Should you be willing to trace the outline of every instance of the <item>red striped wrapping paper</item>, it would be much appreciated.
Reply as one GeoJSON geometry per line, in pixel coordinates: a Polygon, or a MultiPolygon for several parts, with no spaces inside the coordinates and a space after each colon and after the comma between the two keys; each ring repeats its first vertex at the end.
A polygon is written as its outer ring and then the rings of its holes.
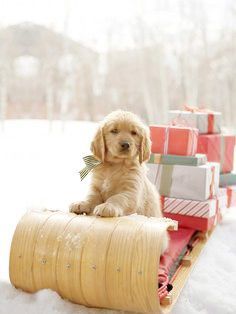
{"type": "Polygon", "coordinates": [[[178,221],[180,227],[191,228],[204,232],[205,232],[211,229],[218,220],[217,216],[217,203],[216,199],[210,199],[206,201],[198,201],[178,199],[165,197],[161,197],[163,211],[163,215],[168,218],[174,219],[174,220],[178,221]]]}
{"type": "Polygon", "coordinates": [[[162,200],[163,208],[163,212],[166,213],[178,214],[197,217],[208,218],[214,216],[216,213],[216,199],[210,199],[206,201],[200,201],[188,200],[172,198],[167,197],[163,197],[163,202],[162,200]]]}

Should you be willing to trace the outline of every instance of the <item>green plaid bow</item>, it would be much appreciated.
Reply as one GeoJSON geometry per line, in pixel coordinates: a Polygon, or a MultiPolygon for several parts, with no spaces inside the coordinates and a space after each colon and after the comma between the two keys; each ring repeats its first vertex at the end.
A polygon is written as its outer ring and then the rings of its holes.
{"type": "Polygon", "coordinates": [[[97,159],[92,155],[88,155],[88,156],[83,157],[83,159],[86,165],[81,171],[79,171],[80,176],[81,180],[82,181],[88,174],[91,170],[95,168],[102,163],[102,162],[97,159]]]}

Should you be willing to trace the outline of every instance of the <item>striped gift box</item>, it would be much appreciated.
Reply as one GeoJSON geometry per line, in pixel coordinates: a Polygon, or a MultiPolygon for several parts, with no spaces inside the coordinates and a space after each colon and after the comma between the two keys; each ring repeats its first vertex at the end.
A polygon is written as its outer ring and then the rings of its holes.
{"type": "Polygon", "coordinates": [[[162,197],[163,212],[166,213],[171,214],[175,214],[199,217],[204,218],[208,218],[213,217],[216,213],[217,206],[217,202],[216,199],[210,199],[206,201],[200,201],[188,200],[165,197],[162,197]]]}

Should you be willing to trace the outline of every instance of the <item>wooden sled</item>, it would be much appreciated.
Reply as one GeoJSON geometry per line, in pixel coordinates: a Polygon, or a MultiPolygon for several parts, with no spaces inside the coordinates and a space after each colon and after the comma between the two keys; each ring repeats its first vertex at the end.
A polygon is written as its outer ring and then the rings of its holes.
{"type": "Polygon", "coordinates": [[[160,301],[158,294],[158,276],[162,239],[166,230],[175,230],[177,226],[176,222],[165,218],[161,219],[144,217],[139,215],[114,218],[102,218],[91,216],[79,216],[69,213],[46,211],[33,211],[26,214],[18,224],[12,240],[10,259],[10,280],[14,286],[28,292],[35,292],[41,289],[48,288],[58,292],[64,298],[76,303],[91,307],[105,308],[146,313],[167,313],[171,311],[180,293],[195,262],[206,242],[206,238],[202,235],[200,240],[188,255],[183,258],[181,268],[178,268],[178,273],[173,282],[173,290],[160,301]]]}

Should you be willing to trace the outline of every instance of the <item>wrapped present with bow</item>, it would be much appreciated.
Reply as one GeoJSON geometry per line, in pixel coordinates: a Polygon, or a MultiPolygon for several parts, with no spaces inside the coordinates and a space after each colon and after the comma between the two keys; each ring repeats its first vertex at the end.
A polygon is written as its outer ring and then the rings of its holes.
{"type": "Polygon", "coordinates": [[[207,163],[206,165],[198,166],[172,165],[154,164],[148,163],[147,166],[149,171],[147,175],[150,180],[156,187],[160,194],[164,196],[192,200],[205,201],[211,197],[211,198],[216,195],[218,191],[219,181],[219,163],[207,163]]]}
{"type": "Polygon", "coordinates": [[[205,165],[207,161],[207,158],[205,154],[197,154],[194,156],[186,156],[174,155],[170,155],[156,154],[152,153],[148,162],[151,163],[163,164],[178,165],[183,165],[196,166],[205,165]]]}
{"type": "Polygon", "coordinates": [[[227,173],[233,171],[234,161],[234,155],[235,139],[235,135],[213,134],[200,134],[198,140],[198,145],[197,152],[199,153],[206,154],[208,161],[213,162],[220,162],[220,173],[227,173]]]}
{"type": "Polygon", "coordinates": [[[206,134],[221,133],[221,114],[220,112],[216,112],[205,108],[200,108],[192,106],[185,105],[183,110],[170,110],[169,113],[169,119],[172,124],[175,124],[180,125],[178,124],[184,125],[198,129],[200,134],[206,134]]]}
{"type": "Polygon", "coordinates": [[[196,154],[198,137],[198,129],[194,128],[182,126],[162,125],[150,125],[150,133],[152,144],[152,153],[162,154],[167,155],[167,154],[172,155],[193,156],[196,154]]]}
{"type": "Polygon", "coordinates": [[[174,217],[175,220],[180,224],[178,225],[187,228],[193,228],[200,231],[205,232],[211,229],[216,221],[217,209],[217,199],[213,198],[206,201],[198,201],[190,200],[175,198],[171,198],[162,196],[161,200],[163,215],[168,218],[174,217]]]}

